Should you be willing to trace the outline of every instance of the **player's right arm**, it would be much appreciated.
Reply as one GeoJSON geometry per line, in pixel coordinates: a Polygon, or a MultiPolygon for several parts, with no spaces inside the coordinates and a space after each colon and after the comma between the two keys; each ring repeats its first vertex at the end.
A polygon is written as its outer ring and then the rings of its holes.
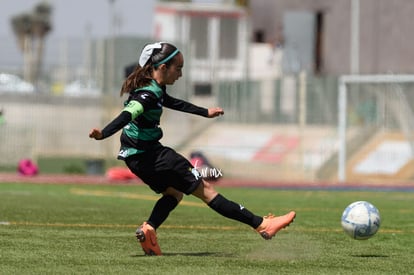
{"type": "Polygon", "coordinates": [[[144,112],[144,108],[142,104],[135,100],[131,100],[125,107],[120,114],[101,130],[96,128],[92,129],[90,133],[89,132],[89,137],[97,140],[101,140],[109,137],[121,129],[125,126],[132,120],[133,120],[137,117],[144,112]]]}

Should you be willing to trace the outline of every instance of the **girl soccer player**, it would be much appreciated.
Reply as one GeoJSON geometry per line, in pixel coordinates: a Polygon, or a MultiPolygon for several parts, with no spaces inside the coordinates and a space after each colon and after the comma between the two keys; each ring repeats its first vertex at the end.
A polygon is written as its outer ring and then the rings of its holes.
{"type": "Polygon", "coordinates": [[[163,195],[155,204],[148,219],[141,224],[136,231],[136,236],[146,255],[163,255],[157,241],[156,231],[183,198],[183,194],[196,196],[222,216],[247,224],[253,228],[266,240],[271,239],[278,231],[287,226],[294,220],[296,213],[292,211],[282,216],[257,216],[241,205],[229,200],[217,192],[209,182],[205,181],[197,170],[188,160],[171,148],[165,146],[160,143],[163,132],[159,126],[163,107],[209,118],[221,116],[225,113],[221,107],[204,108],[171,96],[166,92],[166,85],[171,85],[182,76],[182,69],[184,65],[184,59],[182,54],[174,45],[162,42],[145,45],[139,59],[139,64],[124,82],[120,92],[121,97],[125,94],[129,96],[121,113],[102,129],[95,128],[90,131],[89,137],[98,140],[107,138],[122,129],[118,159],[125,161],[128,168],[155,192],[163,195]]]}

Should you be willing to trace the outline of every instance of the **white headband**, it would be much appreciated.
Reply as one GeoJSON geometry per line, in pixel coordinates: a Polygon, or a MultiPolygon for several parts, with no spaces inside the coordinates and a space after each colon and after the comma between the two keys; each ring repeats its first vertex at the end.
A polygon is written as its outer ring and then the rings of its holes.
{"type": "Polygon", "coordinates": [[[151,57],[154,49],[161,49],[162,47],[162,46],[161,42],[157,42],[155,43],[146,45],[142,51],[139,60],[139,65],[142,67],[146,66],[145,65],[151,57]]]}

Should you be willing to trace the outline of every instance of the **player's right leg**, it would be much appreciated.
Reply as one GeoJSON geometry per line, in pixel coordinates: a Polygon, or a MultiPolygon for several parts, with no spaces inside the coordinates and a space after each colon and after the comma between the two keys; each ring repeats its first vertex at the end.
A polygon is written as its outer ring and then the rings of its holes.
{"type": "Polygon", "coordinates": [[[192,194],[200,199],[208,205],[212,209],[218,213],[223,216],[243,223],[249,225],[254,228],[256,228],[262,223],[263,219],[262,217],[255,215],[247,209],[242,205],[229,200],[217,192],[211,184],[204,180],[203,180],[201,184],[196,188],[192,194]]]}
{"type": "Polygon", "coordinates": [[[269,240],[278,232],[282,229],[290,225],[293,221],[297,214],[293,211],[290,212],[282,216],[275,216],[271,214],[267,216],[263,217],[263,221],[262,223],[256,230],[264,239],[269,240]]]}
{"type": "Polygon", "coordinates": [[[276,217],[272,215],[261,217],[254,214],[241,205],[231,201],[216,192],[213,186],[207,182],[203,180],[203,183],[198,186],[198,187],[192,194],[205,202],[211,208],[223,216],[249,225],[257,231],[264,239],[269,240],[279,231],[292,223],[296,215],[294,211],[282,216],[276,217]]]}

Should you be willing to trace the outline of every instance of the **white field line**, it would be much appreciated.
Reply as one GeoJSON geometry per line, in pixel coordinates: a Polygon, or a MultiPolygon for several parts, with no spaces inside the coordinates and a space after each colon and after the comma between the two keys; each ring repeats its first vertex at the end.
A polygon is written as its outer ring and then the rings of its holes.
{"type": "MultiPolygon", "coordinates": [[[[138,225],[118,224],[96,224],[74,223],[42,223],[26,221],[0,221],[0,226],[22,226],[45,227],[61,227],[90,228],[136,228],[138,225]]],[[[213,230],[220,231],[225,230],[227,231],[240,230],[240,226],[195,226],[173,225],[162,225],[161,228],[166,229],[177,229],[200,230],[213,230]]],[[[332,229],[334,228],[294,228],[294,223],[286,230],[292,233],[297,232],[304,232],[302,233],[311,232],[344,232],[341,228],[332,229]]],[[[380,229],[379,233],[390,234],[410,234],[414,233],[414,230],[385,229],[380,229]]]]}
{"type": "MultiPolygon", "coordinates": [[[[159,196],[147,195],[142,195],[134,193],[120,192],[115,192],[100,190],[90,190],[75,188],[73,188],[69,190],[72,194],[88,196],[107,197],[115,197],[131,199],[135,199],[151,201],[156,201],[160,198],[159,196]]],[[[180,205],[199,207],[206,207],[205,203],[197,202],[192,202],[181,200],[180,205]]]]}

